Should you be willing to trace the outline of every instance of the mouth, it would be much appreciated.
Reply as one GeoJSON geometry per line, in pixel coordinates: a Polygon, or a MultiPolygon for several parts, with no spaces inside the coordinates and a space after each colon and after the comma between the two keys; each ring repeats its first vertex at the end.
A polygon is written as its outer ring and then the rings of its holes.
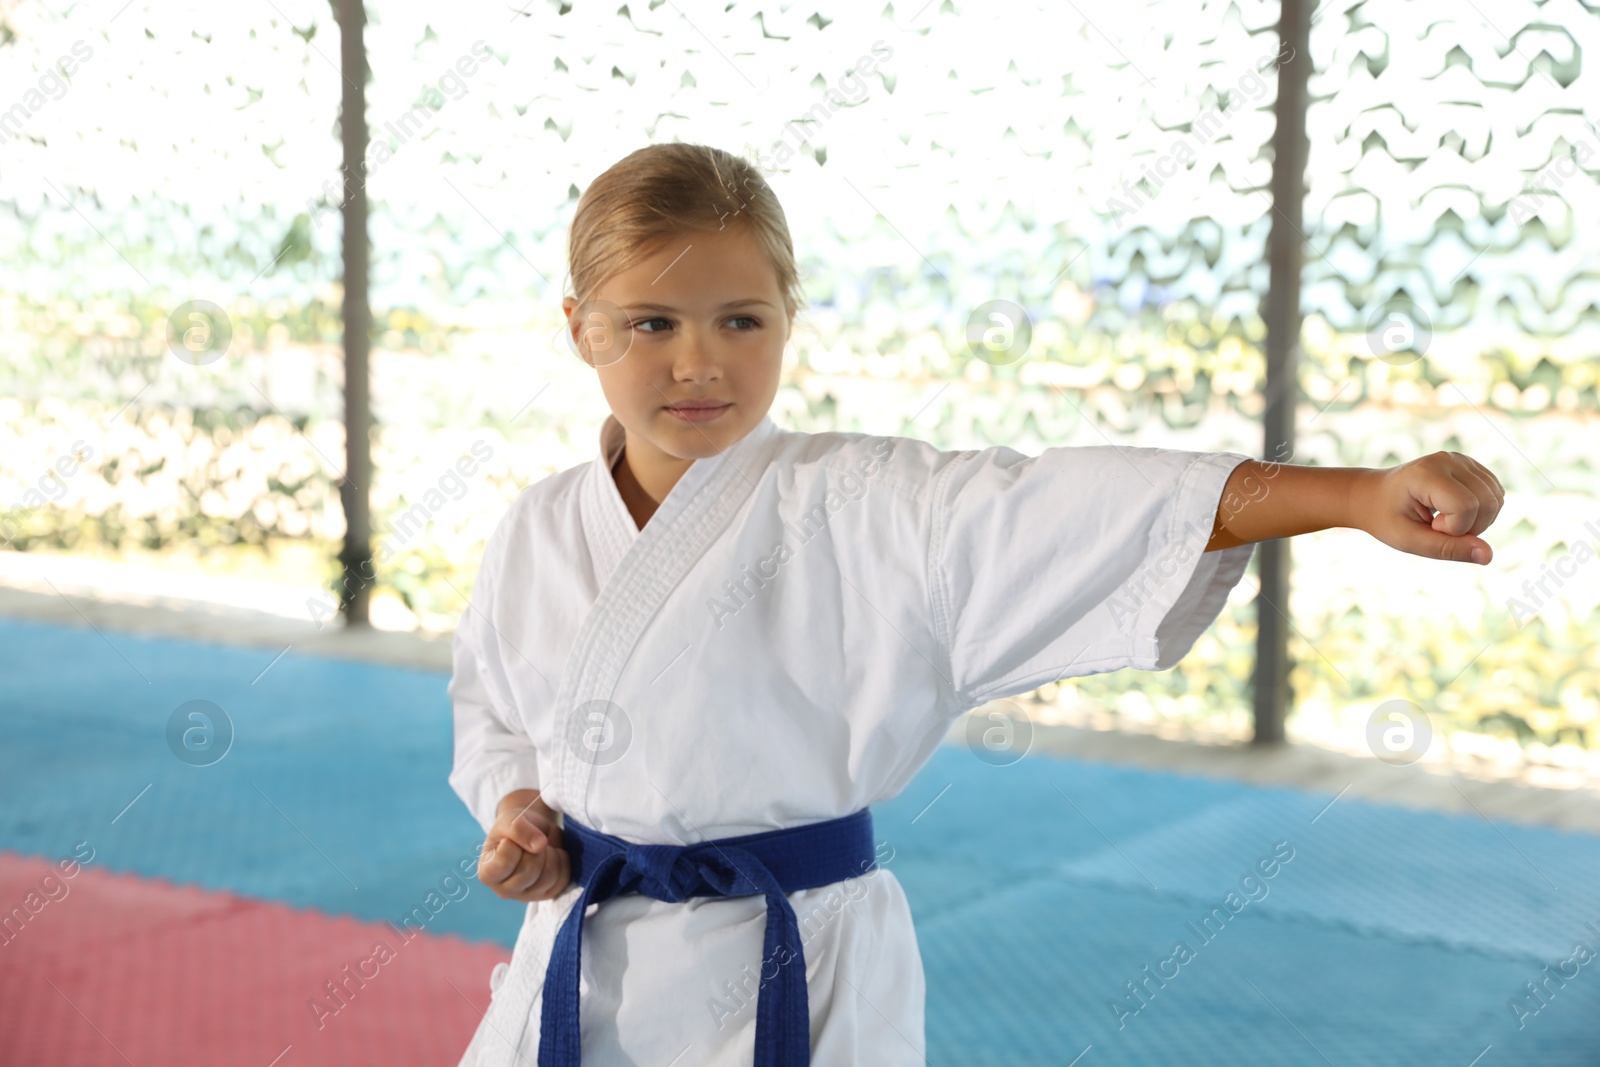
{"type": "Polygon", "coordinates": [[[666,406],[665,410],[673,416],[681,420],[695,422],[703,422],[716,418],[732,406],[730,402],[703,399],[677,402],[666,406]]]}

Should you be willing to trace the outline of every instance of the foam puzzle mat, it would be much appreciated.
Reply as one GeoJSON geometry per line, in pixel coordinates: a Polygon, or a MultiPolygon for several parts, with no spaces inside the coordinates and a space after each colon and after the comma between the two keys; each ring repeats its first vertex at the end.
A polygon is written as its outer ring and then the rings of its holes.
{"type": "MultiPolygon", "coordinates": [[[[489,1002],[489,970],[508,955],[522,912],[466,877],[482,835],[447,784],[451,736],[446,674],[213,644],[0,619],[0,908],[13,919],[0,933],[0,1064],[454,1064],[489,1002]],[[225,757],[205,765],[174,758],[175,713],[194,700],[224,708],[232,730],[225,757]]],[[[1600,838],[1339,798],[1032,754],[1006,767],[945,746],[900,797],[875,807],[875,832],[912,904],[928,982],[926,1062],[940,1067],[1299,1064],[1583,1065],[1600,1063],[1600,879],[1600,838]]]]}

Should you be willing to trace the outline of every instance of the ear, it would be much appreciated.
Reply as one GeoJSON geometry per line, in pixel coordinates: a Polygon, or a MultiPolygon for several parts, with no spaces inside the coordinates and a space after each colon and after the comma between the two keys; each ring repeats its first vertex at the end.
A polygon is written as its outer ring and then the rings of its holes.
{"type": "Polygon", "coordinates": [[[573,315],[578,303],[574,296],[568,296],[563,298],[561,306],[567,322],[566,328],[569,336],[569,341],[574,347],[579,358],[588,365],[593,366],[581,345],[576,344],[576,329],[579,324],[573,321],[573,315]]]}

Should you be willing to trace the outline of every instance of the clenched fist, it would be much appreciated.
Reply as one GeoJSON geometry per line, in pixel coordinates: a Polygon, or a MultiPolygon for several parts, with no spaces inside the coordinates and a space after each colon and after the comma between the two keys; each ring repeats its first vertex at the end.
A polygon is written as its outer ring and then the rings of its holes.
{"type": "Polygon", "coordinates": [[[562,846],[562,831],[557,822],[557,813],[543,802],[537,790],[517,790],[502,798],[479,859],[478,878],[499,896],[505,899],[529,902],[554,898],[567,887],[571,879],[570,857],[562,846]]]}
{"type": "Polygon", "coordinates": [[[1337,527],[1361,529],[1387,545],[1412,554],[1442,560],[1488,564],[1494,553],[1479,535],[1492,524],[1504,505],[1505,493],[1497,477],[1484,465],[1462,453],[1439,451],[1388,469],[1306,466],[1251,460],[1236,464],[1225,484],[1206,552],[1337,527]]]}
{"type": "Polygon", "coordinates": [[[1352,493],[1352,523],[1389,546],[1408,553],[1443,560],[1487,564],[1492,558],[1492,548],[1479,535],[1492,524],[1504,504],[1505,493],[1497,477],[1486,466],[1461,453],[1440,451],[1388,469],[1371,471],[1352,493]]]}

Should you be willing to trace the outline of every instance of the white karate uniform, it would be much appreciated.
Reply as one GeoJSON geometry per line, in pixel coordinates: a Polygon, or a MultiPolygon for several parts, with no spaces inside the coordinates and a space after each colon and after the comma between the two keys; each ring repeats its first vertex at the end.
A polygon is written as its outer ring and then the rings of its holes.
{"type": "MultiPolygon", "coordinates": [[[[515,788],[539,788],[550,807],[631,842],[684,844],[837,818],[895,796],[910,782],[963,711],[1064,677],[1174,666],[1217,615],[1249,562],[1253,544],[1204,554],[1228,474],[1249,456],[1140,447],[1064,446],[1031,458],[1007,447],[947,452],[910,438],[781,431],[769,417],[718,457],[693,461],[642,530],[636,528],[610,473],[624,439],[613,416],[602,430],[599,456],[526,488],[492,535],[454,646],[455,753],[450,783],[486,831],[499,798],[515,788]]],[[[756,974],[761,962],[766,908],[761,896],[661,902],[630,893],[590,909],[584,925],[580,991],[583,1061],[596,1067],[747,1067],[753,1062],[756,974]]],[[[925,979],[910,910],[889,865],[865,877],[789,895],[803,935],[813,1064],[888,1067],[923,1063],[925,979]]],[[[528,905],[510,965],[495,968],[492,1003],[461,1065],[536,1064],[543,981],[554,934],[581,892],[575,883],[556,899],[528,905]]]]}

